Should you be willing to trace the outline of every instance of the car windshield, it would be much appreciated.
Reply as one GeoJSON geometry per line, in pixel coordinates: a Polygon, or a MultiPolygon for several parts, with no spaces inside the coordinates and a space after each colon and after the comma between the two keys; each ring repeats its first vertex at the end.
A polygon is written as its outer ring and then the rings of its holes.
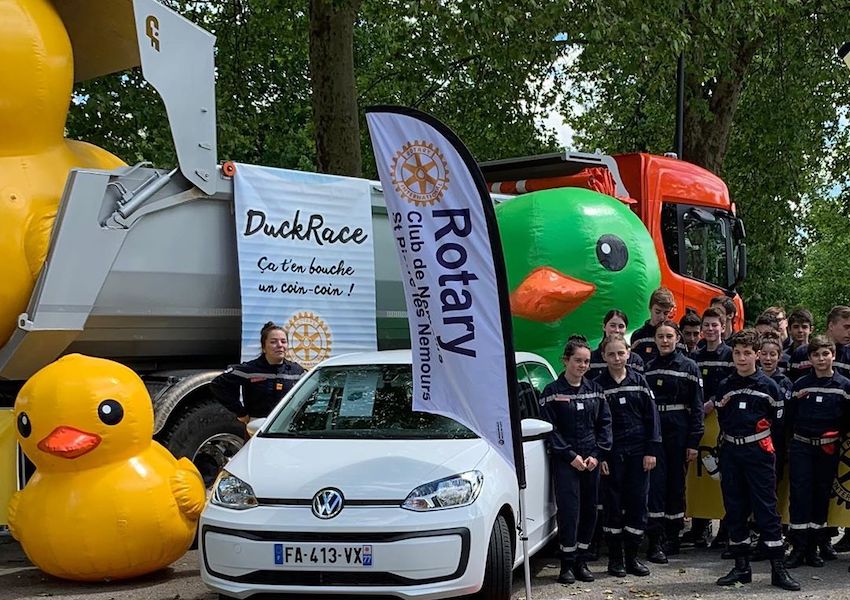
{"type": "Polygon", "coordinates": [[[410,365],[386,365],[359,365],[324,367],[315,370],[287,401],[285,405],[262,434],[263,437],[329,438],[340,439],[363,438],[370,439],[442,439],[475,438],[475,433],[448,417],[412,410],[412,370],[410,365]]]}

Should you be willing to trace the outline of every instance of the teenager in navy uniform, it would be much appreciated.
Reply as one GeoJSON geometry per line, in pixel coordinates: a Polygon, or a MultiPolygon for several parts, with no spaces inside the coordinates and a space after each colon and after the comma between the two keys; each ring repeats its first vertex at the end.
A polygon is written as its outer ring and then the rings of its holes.
{"type": "Polygon", "coordinates": [[[760,539],[771,562],[771,584],[787,590],[800,590],[800,585],[788,573],[784,563],[784,549],[777,505],[774,450],[771,437],[771,425],[784,417],[784,399],[776,383],[757,368],[757,359],[760,348],[759,334],[753,330],[744,330],[733,335],[728,342],[732,348],[736,372],[721,383],[717,393],[716,407],[721,433],[720,468],[722,493],[729,536],[729,546],[735,561],[734,569],[716,581],[719,586],[730,586],[752,582],[752,573],[749,561],[750,542],[749,515],[753,515],[760,534],[760,539]]]}
{"type": "MultiPolygon", "coordinates": [[[[793,383],[779,368],[779,363],[782,353],[782,342],[780,336],[774,332],[767,332],[761,336],[761,348],[759,352],[759,363],[764,374],[771,378],[779,387],[782,397],[786,403],[786,415],[788,402],[791,398],[793,383]]],[[[786,438],[787,420],[781,420],[775,423],[771,430],[776,459],[776,477],[778,482],[782,479],[787,458],[786,438]]]]}
{"type": "Polygon", "coordinates": [[[785,347],[779,362],[779,368],[784,374],[789,375],[789,371],[791,356],[795,350],[802,346],[807,345],[813,328],[813,317],[810,311],[804,308],[797,308],[788,316],[789,344],[785,347]]]}
{"type": "Polygon", "coordinates": [[[792,342],[789,333],[789,320],[783,307],[779,306],[771,306],[764,310],[761,316],[767,316],[772,318],[776,321],[776,325],[782,344],[783,350],[787,350],[791,346],[792,342]]]}
{"type": "Polygon", "coordinates": [[[794,384],[792,399],[789,403],[788,425],[792,435],[789,454],[790,500],[790,535],[793,548],[788,560],[788,567],[797,567],[804,563],[810,566],[821,567],[830,550],[825,547],[831,535],[826,523],[831,492],[841,454],[841,441],[850,411],[850,380],[834,371],[835,344],[825,336],[814,336],[807,347],[813,372],[798,379],[794,384]]]}
{"type": "Polygon", "coordinates": [[[723,337],[724,341],[730,338],[734,331],[734,320],[737,315],[737,307],[734,301],[728,295],[718,295],[720,296],[713,297],[710,302],[710,307],[719,308],[725,313],[725,324],[723,337]]]}
{"type": "MultiPolygon", "coordinates": [[[[628,326],[628,317],[624,312],[617,309],[611,309],[605,316],[603,320],[603,337],[614,334],[624,335],[628,326]]],[[[589,553],[593,561],[599,558],[599,549],[601,540],[604,534],[603,527],[605,519],[604,507],[602,503],[597,506],[598,512],[597,524],[589,553]]],[[[586,377],[591,380],[597,379],[602,373],[607,371],[607,365],[602,357],[601,345],[591,353],[591,361],[586,377]]],[[[644,370],[644,361],[634,353],[629,353],[629,366],[640,373],[644,370]]],[[[605,494],[606,478],[600,478],[599,497],[601,501],[605,494]]]]}
{"type": "MultiPolygon", "coordinates": [[[[703,312],[701,323],[702,339],[706,342],[690,355],[698,366],[703,383],[704,415],[710,415],[714,410],[717,389],[721,381],[734,372],[731,348],[723,342],[723,338],[725,327],[725,314],[720,308],[710,307],[703,312]]],[[[693,518],[691,529],[683,535],[681,540],[683,544],[691,544],[697,547],[708,547],[711,535],[711,521],[706,519],[693,518]]]]}
{"type": "Polygon", "coordinates": [[[648,539],[647,558],[652,562],[663,564],[667,562],[666,554],[677,554],[679,550],[679,533],[684,525],[686,468],[689,463],[696,459],[698,446],[703,434],[703,398],[702,383],[696,363],[678,350],[679,335],[678,326],[667,319],[659,324],[654,334],[659,355],[646,366],[645,377],[654,395],[660,418],[662,437],[662,448],[657,458],[657,464],[650,477],[648,539]],[[667,546],[662,546],[666,534],[667,546]]]}
{"type": "Polygon", "coordinates": [[[262,354],[257,358],[228,368],[211,382],[210,390],[213,395],[222,405],[233,413],[240,422],[247,423],[254,418],[263,418],[268,416],[270,412],[303,375],[306,371],[297,363],[286,359],[287,345],[287,336],[283,328],[269,321],[262,329],[260,336],[262,354]],[[240,403],[240,389],[242,393],[242,400],[240,403]]]}
{"type": "Polygon", "coordinates": [[[643,375],[628,365],[629,349],[622,335],[613,333],[603,340],[601,347],[607,366],[606,371],[595,380],[602,388],[612,415],[613,445],[607,459],[601,463],[601,471],[606,481],[604,499],[606,520],[604,528],[609,552],[608,573],[623,578],[627,573],[638,576],[649,576],[649,569],[636,558],[646,528],[649,481],[649,474],[656,465],[656,458],[661,448],[660,422],[652,393],[643,375]]]}
{"type": "Polygon", "coordinates": [[[661,286],[652,293],[649,301],[650,317],[641,327],[632,334],[630,343],[632,352],[639,356],[645,364],[658,355],[658,351],[655,341],[655,332],[658,325],[669,318],[675,309],[675,300],[671,290],[661,286]]]}
{"type": "Polygon", "coordinates": [[[558,517],[561,566],[558,582],[574,583],[576,579],[583,581],[593,581],[594,577],[587,567],[588,551],[594,531],[597,515],[599,472],[598,463],[611,448],[612,438],[610,411],[599,386],[585,377],[590,361],[590,349],[584,337],[572,336],[566,344],[563,355],[564,371],[556,380],[545,387],[541,396],[541,417],[553,424],[550,440],[558,517]]]}
{"type": "MultiPolygon", "coordinates": [[[[826,335],[835,345],[835,359],[833,368],[845,377],[850,377],[850,307],[844,306],[837,306],[832,308],[827,317],[827,326],[826,335]]],[[[811,372],[811,363],[809,362],[807,345],[798,347],[791,355],[788,377],[794,382],[801,377],[811,372]]]]}
{"type": "Polygon", "coordinates": [[[695,352],[701,340],[701,321],[699,315],[692,310],[688,310],[686,314],[679,320],[679,326],[682,337],[683,343],[688,354],[695,352]]]}
{"type": "MultiPolygon", "coordinates": [[[[605,316],[603,320],[603,338],[610,335],[617,334],[624,336],[628,326],[628,317],[624,312],[617,309],[611,309],[605,316]]],[[[607,370],[607,365],[603,357],[601,341],[600,344],[591,354],[591,360],[589,369],[586,375],[588,379],[594,380],[607,370]]],[[[644,362],[636,353],[629,353],[628,358],[628,366],[641,373],[644,371],[644,362]]]]}

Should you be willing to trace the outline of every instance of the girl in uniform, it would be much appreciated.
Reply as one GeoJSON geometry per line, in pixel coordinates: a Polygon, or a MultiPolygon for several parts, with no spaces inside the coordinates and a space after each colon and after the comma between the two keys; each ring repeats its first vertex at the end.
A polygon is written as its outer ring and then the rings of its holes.
{"type": "Polygon", "coordinates": [[[611,448],[611,416],[601,388],[585,377],[590,361],[590,349],[584,337],[572,336],[566,344],[563,355],[564,372],[556,380],[545,387],[542,394],[541,417],[553,424],[550,440],[558,516],[561,567],[558,581],[562,583],[574,583],[576,579],[583,581],[593,581],[594,577],[587,567],[588,553],[596,522],[599,474],[598,463],[611,448]]]}
{"type": "Polygon", "coordinates": [[[613,445],[607,460],[602,462],[600,467],[605,481],[603,502],[605,506],[606,521],[604,526],[609,552],[608,573],[623,578],[627,573],[638,576],[649,576],[649,569],[637,559],[637,552],[646,528],[649,474],[655,466],[661,443],[659,417],[651,391],[643,375],[628,365],[629,347],[621,334],[613,334],[606,337],[600,347],[608,368],[595,380],[602,388],[612,416],[613,445]]]}
{"type": "Polygon", "coordinates": [[[702,382],[696,362],[684,355],[677,345],[680,337],[676,322],[665,320],[656,327],[655,336],[659,356],[647,363],[645,377],[653,393],[660,416],[662,447],[650,477],[648,538],[649,542],[647,557],[651,562],[667,564],[667,554],[677,554],[679,550],[679,533],[684,526],[686,469],[688,464],[696,459],[698,446],[703,433],[703,401],[702,382]],[[661,546],[665,533],[667,538],[667,547],[661,546]]]}

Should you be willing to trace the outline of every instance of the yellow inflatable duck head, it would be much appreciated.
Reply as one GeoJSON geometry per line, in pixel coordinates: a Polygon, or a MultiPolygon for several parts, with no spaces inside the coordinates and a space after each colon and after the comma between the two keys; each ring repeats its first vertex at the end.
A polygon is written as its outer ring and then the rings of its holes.
{"type": "Polygon", "coordinates": [[[4,68],[0,70],[0,132],[0,155],[13,155],[34,154],[64,141],[64,127],[73,85],[73,56],[70,40],[60,18],[48,0],[0,0],[0,54],[4,68]]]}
{"type": "Polygon", "coordinates": [[[36,279],[44,263],[58,204],[70,169],[76,166],[111,170],[124,164],[120,159],[92,144],[64,139],[64,128],[71,99],[74,71],[72,46],[61,18],[48,0],[0,0],[0,96],[0,247],[0,347],[4,344],[15,329],[18,315],[24,312],[36,279]]]}
{"type": "Polygon", "coordinates": [[[28,380],[19,393],[15,405],[15,415],[19,441],[23,450],[39,471],[45,473],[83,470],[131,458],[150,447],[153,430],[153,411],[149,395],[139,376],[127,367],[112,361],[72,353],[45,367],[28,380]]]}

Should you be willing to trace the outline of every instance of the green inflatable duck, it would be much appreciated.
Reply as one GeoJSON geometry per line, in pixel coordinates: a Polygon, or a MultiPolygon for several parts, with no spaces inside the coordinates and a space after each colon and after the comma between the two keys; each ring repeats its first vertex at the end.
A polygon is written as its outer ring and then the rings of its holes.
{"type": "Polygon", "coordinates": [[[516,350],[539,353],[558,370],[565,341],[574,333],[586,336],[592,348],[600,341],[603,317],[609,309],[617,308],[626,312],[632,326],[639,326],[648,315],[648,297],[660,284],[661,275],[653,240],[639,218],[622,202],[609,196],[578,188],[558,188],[526,194],[497,205],[496,212],[505,258],[510,292],[516,350]]]}

